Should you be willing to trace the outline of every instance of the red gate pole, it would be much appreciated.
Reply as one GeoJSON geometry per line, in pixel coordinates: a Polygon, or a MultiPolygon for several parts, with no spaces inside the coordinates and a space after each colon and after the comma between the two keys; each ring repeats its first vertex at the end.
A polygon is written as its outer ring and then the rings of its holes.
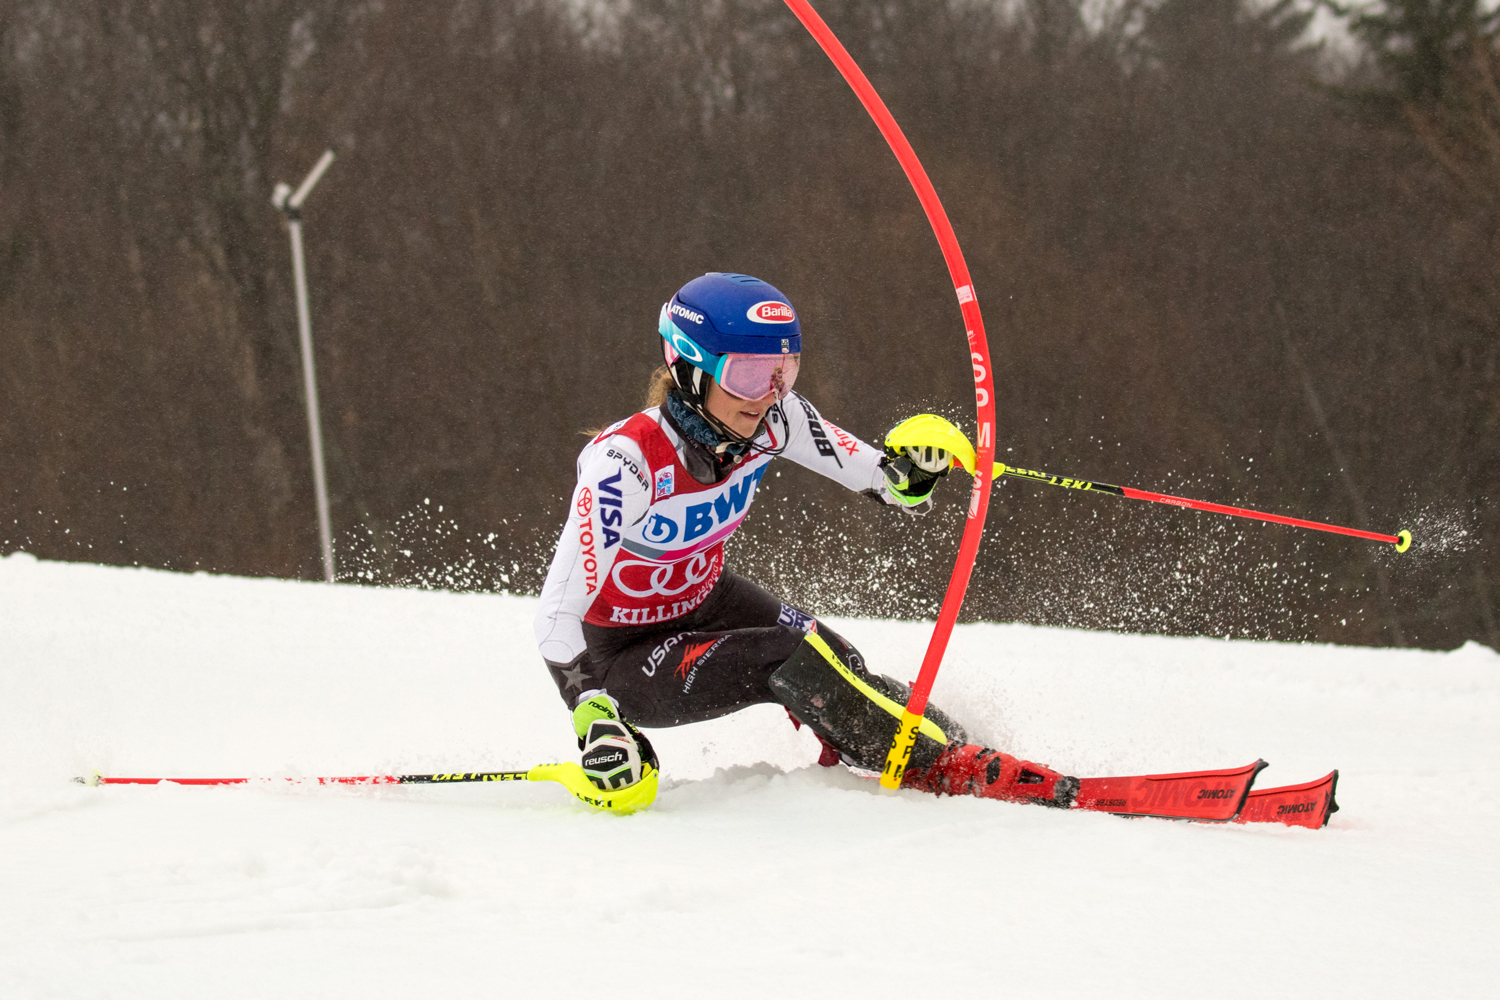
{"type": "MultiPolygon", "coordinates": [[[[961,308],[976,387],[978,469],[991,468],[995,446],[992,366],[983,321],[963,254],[945,211],[919,159],[877,92],[841,43],[806,0],[784,0],[843,75],[890,146],[919,199],[943,254],[961,308]]],[[[891,790],[899,787],[926,705],[966,592],[981,539],[991,490],[990,476],[975,476],[965,527],[955,564],[922,665],[886,760],[880,783],[891,790]]]]}

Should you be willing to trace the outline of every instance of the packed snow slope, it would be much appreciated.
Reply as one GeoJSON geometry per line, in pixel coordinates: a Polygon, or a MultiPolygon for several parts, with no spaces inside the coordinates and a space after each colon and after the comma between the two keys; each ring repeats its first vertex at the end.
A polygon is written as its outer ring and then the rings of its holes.
{"type": "MultiPolygon", "coordinates": [[[[237,787],[79,787],[73,775],[276,776],[517,768],[576,755],[567,715],[531,644],[532,598],[380,590],[44,563],[17,555],[0,560],[0,996],[89,998],[891,996],[1033,997],[1494,996],[1492,961],[1499,934],[1500,655],[1474,644],[1450,654],[1086,633],[998,624],[959,627],[933,698],[995,746],[1085,776],[1272,763],[1261,786],[1308,780],[1340,767],[1339,812],[1324,831],[1134,820],[978,800],[878,794],[874,782],[814,764],[816,745],[768,706],[715,722],[653,733],[666,777],[655,807],[631,818],[590,812],[551,783],[333,789],[280,782],[237,787]]],[[[912,677],[930,629],[923,622],[833,621],[884,672],[912,677]]]]}

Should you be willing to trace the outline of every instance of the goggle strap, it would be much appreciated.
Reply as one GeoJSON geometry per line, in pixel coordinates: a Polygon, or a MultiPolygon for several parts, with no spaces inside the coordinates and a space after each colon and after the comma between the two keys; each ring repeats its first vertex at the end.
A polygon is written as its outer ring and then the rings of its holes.
{"type": "MultiPolygon", "coordinates": [[[[670,365],[672,354],[687,361],[694,372],[693,381],[693,392],[701,398],[706,394],[706,387],[703,383],[702,376],[707,375],[723,386],[723,373],[730,361],[732,352],[716,355],[706,350],[675,323],[668,310],[668,306],[664,305],[660,314],[659,331],[665,343],[670,365]],[[680,337],[693,347],[700,357],[713,358],[712,371],[707,371],[677,350],[674,342],[676,337],[680,337]]],[[[731,391],[738,398],[760,398],[758,397],[743,397],[731,391]]]]}

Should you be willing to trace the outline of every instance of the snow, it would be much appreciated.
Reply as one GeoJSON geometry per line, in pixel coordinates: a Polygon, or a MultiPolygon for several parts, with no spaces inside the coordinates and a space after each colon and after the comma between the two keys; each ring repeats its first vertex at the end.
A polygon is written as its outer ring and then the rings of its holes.
{"type": "MultiPolygon", "coordinates": [[[[592,813],[550,783],[335,789],[278,782],[237,787],[79,787],[72,775],[274,776],[515,768],[576,755],[566,714],[530,642],[534,598],[368,589],[50,563],[12,554],[0,566],[0,998],[885,996],[1156,997],[1493,995],[1488,960],[1500,931],[1498,783],[1500,654],[1474,644],[1446,653],[1115,635],[1004,625],[958,628],[933,699],[998,747],[1082,775],[1236,766],[1265,756],[1261,786],[1305,781],[1340,767],[1339,812],[1326,830],[1183,824],[906,793],[883,797],[867,779],[812,765],[816,746],[772,707],[653,735],[665,768],[655,807],[631,818],[592,813]]],[[[833,620],[878,669],[909,680],[930,632],[926,623],[833,620]]]]}

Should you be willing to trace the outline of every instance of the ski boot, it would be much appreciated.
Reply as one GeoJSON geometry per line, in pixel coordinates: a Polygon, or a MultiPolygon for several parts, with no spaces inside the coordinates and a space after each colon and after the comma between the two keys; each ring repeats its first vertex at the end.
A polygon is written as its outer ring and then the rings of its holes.
{"type": "Polygon", "coordinates": [[[1060,808],[1071,807],[1080,785],[1077,778],[1063,775],[1044,766],[1019,759],[992,749],[971,744],[954,744],[947,747],[932,765],[924,769],[906,770],[901,786],[940,795],[971,795],[1008,801],[1029,802],[1060,808]]]}

